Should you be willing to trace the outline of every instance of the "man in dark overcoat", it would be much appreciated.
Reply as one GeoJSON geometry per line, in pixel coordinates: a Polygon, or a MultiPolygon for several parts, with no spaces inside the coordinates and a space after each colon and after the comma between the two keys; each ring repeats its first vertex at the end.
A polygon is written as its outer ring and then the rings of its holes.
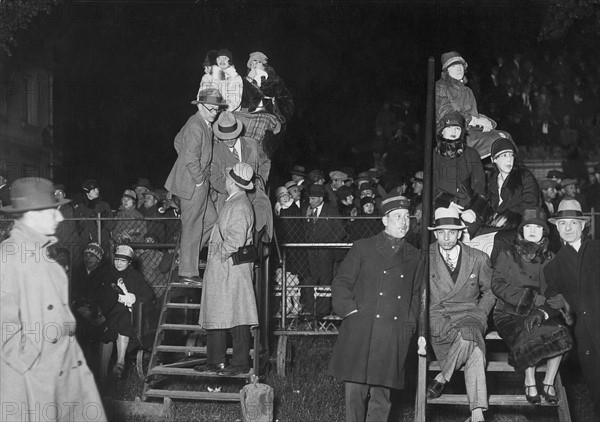
{"type": "Polygon", "coordinates": [[[403,239],[409,228],[409,215],[410,201],[404,196],[391,196],[382,202],[384,231],[373,237],[356,241],[341,265],[332,285],[333,308],[335,313],[343,318],[338,337],[329,365],[328,374],[345,382],[346,421],[387,421],[391,408],[390,389],[402,389],[404,385],[404,365],[410,342],[416,326],[420,282],[415,278],[420,256],[417,250],[403,239]]]}
{"type": "MultiPolygon", "coordinates": [[[[597,413],[600,413],[600,258],[600,240],[587,240],[581,235],[591,218],[583,215],[581,205],[575,200],[563,200],[559,205],[556,216],[548,221],[556,225],[563,244],[556,256],[543,270],[548,286],[545,297],[553,297],[560,292],[576,316],[575,334],[578,356],[584,377],[597,413]]],[[[542,307],[546,314],[538,314],[539,324],[542,318],[547,318],[557,315],[564,303],[548,304],[542,307]]]]}

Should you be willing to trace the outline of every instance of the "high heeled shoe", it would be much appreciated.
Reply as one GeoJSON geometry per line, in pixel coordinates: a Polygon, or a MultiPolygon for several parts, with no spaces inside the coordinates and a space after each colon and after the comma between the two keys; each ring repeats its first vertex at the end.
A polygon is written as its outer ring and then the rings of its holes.
{"type": "Polygon", "coordinates": [[[554,385],[552,384],[547,384],[543,383],[542,394],[547,404],[554,406],[557,406],[559,401],[558,397],[556,393],[556,389],[554,385]],[[553,389],[555,394],[550,394],[548,391],[549,387],[553,389]]]}
{"type": "Polygon", "coordinates": [[[537,386],[535,384],[533,385],[525,385],[525,396],[528,402],[536,406],[541,404],[541,398],[539,394],[540,393],[536,393],[535,395],[529,395],[528,393],[530,388],[536,388],[537,390],[537,386]]]}

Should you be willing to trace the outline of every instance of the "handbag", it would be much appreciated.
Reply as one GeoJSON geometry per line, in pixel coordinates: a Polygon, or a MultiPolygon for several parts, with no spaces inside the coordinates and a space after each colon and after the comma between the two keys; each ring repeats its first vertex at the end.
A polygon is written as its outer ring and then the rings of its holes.
{"type": "Polygon", "coordinates": [[[250,245],[246,245],[239,248],[237,252],[233,253],[231,256],[233,261],[233,265],[238,265],[246,263],[252,263],[258,260],[258,252],[256,246],[252,244],[250,245]]]}

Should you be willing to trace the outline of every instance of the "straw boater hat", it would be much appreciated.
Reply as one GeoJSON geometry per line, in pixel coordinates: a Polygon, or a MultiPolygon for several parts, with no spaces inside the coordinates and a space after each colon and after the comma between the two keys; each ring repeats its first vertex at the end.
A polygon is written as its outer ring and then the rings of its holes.
{"type": "Polygon", "coordinates": [[[454,229],[461,230],[467,228],[462,221],[459,216],[458,210],[454,207],[444,208],[445,207],[440,207],[435,210],[434,218],[435,216],[434,227],[428,227],[428,230],[432,231],[442,229],[454,229]]]}
{"type": "Polygon", "coordinates": [[[560,202],[556,215],[552,218],[547,220],[551,223],[555,225],[558,220],[563,219],[579,219],[587,222],[591,221],[589,216],[584,216],[582,210],[580,203],[576,200],[572,199],[565,199],[560,202]]]}
{"type": "Polygon", "coordinates": [[[252,168],[249,164],[241,162],[237,162],[232,168],[226,168],[226,174],[228,178],[232,180],[235,184],[245,190],[251,190],[254,186],[252,180],[254,176],[254,172],[252,168]]]}
{"type": "Polygon", "coordinates": [[[213,125],[213,131],[216,137],[222,140],[229,140],[237,138],[240,134],[243,128],[242,122],[229,111],[223,111],[219,116],[215,123],[213,125]]]}
{"type": "Polygon", "coordinates": [[[46,179],[35,177],[16,179],[11,186],[10,194],[11,204],[0,208],[0,212],[11,213],[16,213],[40,210],[51,208],[57,208],[62,205],[71,202],[69,199],[56,199],[54,192],[54,186],[52,182],[46,179]]]}
{"type": "Polygon", "coordinates": [[[214,105],[226,108],[228,105],[222,96],[219,90],[214,88],[207,89],[200,89],[195,100],[190,102],[195,105],[199,104],[203,104],[214,105]]]}

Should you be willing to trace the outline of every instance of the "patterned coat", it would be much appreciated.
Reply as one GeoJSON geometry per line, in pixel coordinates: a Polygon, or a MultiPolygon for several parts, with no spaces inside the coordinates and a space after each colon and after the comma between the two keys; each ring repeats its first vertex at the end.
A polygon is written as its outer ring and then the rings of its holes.
{"type": "Polygon", "coordinates": [[[464,339],[476,341],[480,349],[485,353],[484,334],[487,328],[488,315],[495,304],[496,299],[491,290],[491,282],[492,270],[488,257],[485,253],[460,243],[462,249],[459,273],[455,284],[440,253],[438,243],[434,242],[430,247],[430,287],[429,322],[432,346],[438,359],[444,360],[451,345],[459,331],[464,339]]]}
{"type": "Polygon", "coordinates": [[[207,265],[205,272],[199,321],[199,325],[206,329],[225,329],[243,325],[258,325],[257,306],[252,283],[253,271],[253,263],[234,265],[231,255],[241,247],[252,243],[254,220],[253,210],[245,192],[237,192],[227,199],[221,211],[218,223],[213,227],[210,238],[207,265]]]}
{"type": "Polygon", "coordinates": [[[356,241],[341,265],[332,285],[332,298],[334,311],[338,316],[344,317],[328,368],[328,373],[339,380],[376,385],[399,389],[404,388],[404,365],[410,341],[416,327],[420,283],[415,278],[420,256],[417,250],[405,241],[395,255],[383,231],[376,236],[356,241]],[[359,312],[348,315],[353,309],[359,312]]]}
{"type": "Polygon", "coordinates": [[[0,371],[1,376],[0,397],[3,421],[39,421],[60,411],[59,421],[79,421],[93,418],[100,421],[107,420],[93,376],[87,365],[82,351],[75,337],[75,319],[69,308],[68,297],[68,281],[64,270],[47,255],[47,249],[57,238],[44,236],[17,221],[9,238],[0,245],[2,260],[0,267],[0,286],[1,292],[0,315],[1,352],[0,371]]]}

